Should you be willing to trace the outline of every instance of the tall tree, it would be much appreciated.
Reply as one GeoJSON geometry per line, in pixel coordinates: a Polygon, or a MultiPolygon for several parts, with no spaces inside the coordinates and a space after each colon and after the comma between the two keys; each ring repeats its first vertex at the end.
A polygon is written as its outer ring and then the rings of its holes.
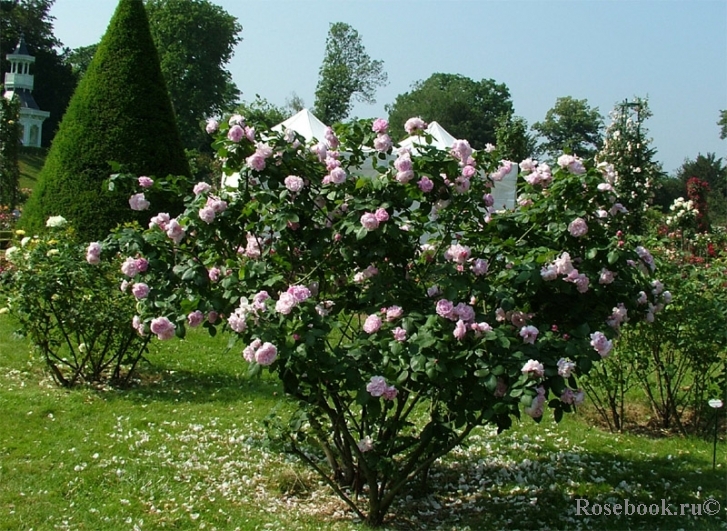
{"type": "Polygon", "coordinates": [[[517,116],[511,116],[503,121],[496,130],[496,145],[499,156],[504,159],[518,162],[534,155],[536,151],[536,140],[528,131],[527,121],[523,117],[517,116]]]}
{"type": "Polygon", "coordinates": [[[71,69],[65,62],[64,52],[60,51],[62,44],[53,34],[53,18],[49,11],[56,0],[0,0],[0,77],[9,70],[6,55],[14,50],[23,34],[29,52],[35,57],[34,69],[35,81],[33,96],[41,109],[50,112],[50,116],[44,124],[42,142],[44,146],[49,145],[74,90],[76,81],[71,69]]]}
{"type": "Polygon", "coordinates": [[[487,143],[496,144],[496,131],[502,122],[509,120],[513,113],[513,107],[509,90],[505,84],[499,84],[491,79],[484,79],[478,82],[464,76],[456,74],[435,73],[425,80],[416,82],[410,92],[398,95],[392,104],[386,106],[393,132],[404,134],[403,126],[409,118],[417,116],[428,122],[437,121],[455,137],[468,140],[475,149],[484,148],[487,143]]]}
{"type": "Polygon", "coordinates": [[[200,124],[208,117],[229,109],[236,102],[240,92],[232,81],[232,76],[225,67],[232,57],[242,29],[236,18],[208,0],[145,0],[152,35],[160,56],[161,69],[167,84],[178,122],[184,145],[189,148],[201,148],[208,144],[209,140],[200,124]]]}
{"type": "Polygon", "coordinates": [[[19,176],[18,155],[20,139],[19,114],[19,101],[17,97],[8,100],[0,95],[0,206],[13,208],[17,205],[19,198],[19,176]]]}
{"type": "MultiPolygon", "coordinates": [[[[108,190],[103,184],[112,171],[109,163],[113,161],[123,165],[132,173],[152,176],[189,175],[189,169],[181,142],[142,0],[121,0],[86,74],[78,86],[61,123],[33,193],[27,203],[20,221],[24,227],[34,231],[42,230],[47,216],[63,215],[76,230],[79,236],[88,240],[102,238],[119,223],[134,220],[147,224],[150,216],[149,212],[134,212],[129,207],[129,193],[108,190]]],[[[153,195],[149,198],[156,212],[163,211],[174,215],[181,205],[181,198],[175,203],[153,195]]]]}
{"type": "Polygon", "coordinates": [[[586,99],[579,100],[567,96],[558,98],[553,108],[548,110],[543,121],[534,123],[532,127],[542,138],[539,148],[541,152],[554,158],[566,151],[584,158],[592,158],[601,147],[603,135],[603,118],[599,112],[598,108],[591,108],[586,99]]]}
{"type": "Polygon", "coordinates": [[[720,139],[727,139],[727,110],[720,110],[720,118],[718,124],[720,127],[720,139]]]}
{"type": "Polygon", "coordinates": [[[330,124],[342,121],[348,117],[353,107],[353,99],[371,104],[375,102],[375,92],[377,87],[386,85],[388,77],[383,68],[383,61],[371,59],[365,50],[360,34],[347,23],[337,22],[330,25],[323,62],[319,72],[319,79],[315,93],[314,114],[326,124],[330,124]]]}
{"type": "Polygon", "coordinates": [[[619,197],[626,210],[624,214],[628,223],[629,230],[636,234],[643,232],[645,225],[644,213],[652,203],[656,187],[663,174],[661,164],[655,160],[656,151],[651,145],[652,139],[648,137],[648,131],[643,122],[652,116],[647,99],[636,97],[631,100],[625,100],[616,105],[610,115],[612,121],[607,128],[603,146],[596,156],[596,162],[604,162],[612,165],[616,175],[614,184],[619,197]]]}

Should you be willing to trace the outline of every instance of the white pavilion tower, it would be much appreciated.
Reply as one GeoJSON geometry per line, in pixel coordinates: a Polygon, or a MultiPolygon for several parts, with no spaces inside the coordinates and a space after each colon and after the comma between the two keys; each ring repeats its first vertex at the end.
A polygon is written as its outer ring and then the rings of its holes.
{"type": "Polygon", "coordinates": [[[10,99],[14,96],[18,96],[20,103],[19,119],[21,127],[21,141],[24,146],[33,147],[41,147],[42,126],[44,121],[50,116],[49,112],[41,110],[32,95],[34,83],[34,75],[30,73],[30,68],[36,58],[30,55],[23,37],[21,34],[20,42],[12,54],[5,55],[10,64],[10,72],[5,74],[5,90],[4,97],[10,99]]]}

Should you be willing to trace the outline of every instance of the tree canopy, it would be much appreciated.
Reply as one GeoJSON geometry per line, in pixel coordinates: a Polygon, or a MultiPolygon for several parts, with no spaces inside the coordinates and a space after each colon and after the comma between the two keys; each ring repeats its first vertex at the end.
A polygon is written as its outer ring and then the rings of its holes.
{"type": "Polygon", "coordinates": [[[727,139],[727,110],[720,110],[720,118],[718,124],[720,127],[720,139],[727,139]]]}
{"type": "Polygon", "coordinates": [[[484,79],[478,82],[464,76],[456,74],[435,73],[427,79],[414,84],[411,91],[397,96],[394,102],[386,107],[392,129],[396,133],[404,134],[404,124],[409,118],[417,116],[428,122],[437,121],[455,137],[468,140],[472,147],[479,149],[484,148],[487,143],[496,144],[496,130],[503,120],[507,120],[513,115],[513,107],[509,90],[505,84],[498,83],[491,79],[484,79]]]}
{"type": "Polygon", "coordinates": [[[586,99],[579,100],[567,96],[558,98],[553,108],[547,111],[545,118],[542,122],[536,122],[532,127],[542,138],[539,147],[540,151],[553,157],[559,156],[564,150],[583,158],[592,158],[602,145],[603,135],[603,118],[599,112],[598,108],[591,108],[586,99]]]}
{"type": "Polygon", "coordinates": [[[319,80],[315,92],[314,113],[325,123],[330,124],[342,121],[348,117],[353,107],[353,100],[369,103],[375,103],[375,92],[378,87],[387,84],[388,77],[383,68],[383,61],[371,59],[365,50],[360,34],[351,26],[342,22],[331,23],[328,35],[323,62],[319,71],[319,80]]]}

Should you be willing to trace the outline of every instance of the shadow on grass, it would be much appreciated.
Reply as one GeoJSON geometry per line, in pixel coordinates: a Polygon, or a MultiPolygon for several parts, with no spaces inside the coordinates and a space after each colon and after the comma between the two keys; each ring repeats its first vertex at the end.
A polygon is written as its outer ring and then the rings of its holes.
{"type": "MultiPolygon", "coordinates": [[[[551,460],[552,452],[546,451],[539,457],[505,465],[497,460],[472,458],[454,463],[438,464],[431,472],[432,480],[425,486],[413,483],[403,497],[405,501],[391,511],[386,523],[388,529],[403,531],[434,528],[507,529],[581,529],[618,530],[626,529],[663,530],[691,529],[700,531],[724,529],[727,486],[724,468],[713,472],[710,461],[691,456],[640,458],[602,451],[580,453],[579,459],[566,463],[551,460]],[[591,508],[596,504],[620,504],[623,508],[627,499],[633,507],[633,515],[595,515],[591,508]],[[706,513],[704,502],[710,498],[716,499],[721,509],[715,514],[706,513]],[[582,501],[580,507],[586,509],[578,514],[578,498],[589,502],[589,507],[582,501]],[[650,514],[654,504],[658,505],[658,514],[650,514]]],[[[707,507],[711,510],[717,506],[713,504],[707,507]]]]}

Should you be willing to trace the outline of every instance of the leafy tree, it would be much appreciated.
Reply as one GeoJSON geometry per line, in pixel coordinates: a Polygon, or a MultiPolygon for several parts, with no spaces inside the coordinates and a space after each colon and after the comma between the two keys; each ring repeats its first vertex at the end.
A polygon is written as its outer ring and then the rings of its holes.
{"type": "Polygon", "coordinates": [[[66,62],[71,68],[77,79],[80,80],[87,70],[98,48],[98,43],[86,46],[80,47],[70,50],[66,55],[66,62]]]}
{"type": "Polygon", "coordinates": [[[234,112],[240,114],[245,117],[246,121],[265,124],[266,128],[272,127],[285,120],[288,116],[287,112],[283,109],[269,102],[264,98],[256,94],[255,100],[248,102],[242,102],[236,107],[234,112]]]}
{"type": "Polygon", "coordinates": [[[183,144],[189,148],[200,148],[208,144],[208,138],[200,124],[207,117],[218,114],[232,106],[240,94],[225,66],[232,57],[242,29],[236,18],[220,7],[206,0],[145,0],[152,35],[160,56],[161,69],[176,113],[183,144]]]}
{"type": "Polygon", "coordinates": [[[720,139],[727,139],[727,110],[720,110],[720,118],[718,124],[720,127],[720,139]]]}
{"type": "Polygon", "coordinates": [[[596,156],[596,162],[604,162],[612,165],[611,179],[626,211],[623,213],[629,221],[630,230],[637,234],[643,233],[645,227],[644,214],[653,201],[657,183],[663,175],[661,164],[654,160],[656,151],[651,145],[652,139],[648,138],[648,131],[642,123],[653,115],[648,106],[648,99],[636,97],[631,100],[626,100],[616,105],[610,115],[612,121],[607,128],[603,146],[596,156]]]}
{"type": "Polygon", "coordinates": [[[55,0],[0,0],[0,76],[9,70],[6,55],[14,50],[23,34],[29,52],[36,58],[34,66],[35,80],[33,96],[41,109],[50,112],[50,117],[44,122],[42,141],[42,145],[49,145],[53,137],[75,87],[76,81],[70,66],[66,64],[64,53],[60,52],[61,43],[53,34],[52,17],[49,12],[55,0]]]}
{"type": "Polygon", "coordinates": [[[370,104],[375,103],[375,92],[378,86],[386,85],[388,77],[383,68],[383,61],[371,59],[365,50],[360,34],[348,24],[341,22],[331,23],[326,43],[326,49],[322,65],[319,71],[319,79],[315,93],[314,112],[324,123],[329,124],[342,121],[348,117],[352,109],[354,99],[370,104]]]}
{"type": "MultiPolygon", "coordinates": [[[[38,178],[38,182],[21,218],[22,225],[34,231],[42,230],[47,217],[61,215],[69,221],[82,239],[99,239],[119,223],[134,220],[148,224],[149,213],[130,211],[127,195],[103,185],[111,172],[110,162],[115,162],[138,174],[155,176],[190,175],[153,41],[142,0],[121,0],[94,58],[76,90],[38,178]]],[[[176,214],[178,199],[167,202],[149,196],[156,210],[176,214]]]]}
{"type": "Polygon", "coordinates": [[[540,151],[555,158],[565,151],[583,158],[592,158],[600,148],[602,143],[603,118],[597,108],[591,108],[586,99],[579,100],[567,96],[558,98],[553,108],[547,111],[545,118],[542,122],[536,122],[532,127],[543,139],[539,147],[540,151]]]}
{"type": "Polygon", "coordinates": [[[503,122],[496,130],[496,145],[498,153],[503,159],[519,162],[535,154],[536,150],[536,140],[528,131],[527,121],[523,118],[518,116],[512,116],[503,122]]]}
{"type": "Polygon", "coordinates": [[[487,143],[496,144],[496,131],[501,122],[510,118],[514,112],[509,91],[505,84],[499,84],[491,79],[484,79],[478,82],[464,76],[456,74],[435,73],[427,79],[414,84],[411,91],[397,96],[393,104],[386,106],[393,132],[404,132],[403,126],[410,117],[418,116],[428,122],[437,121],[455,137],[468,140],[471,146],[476,149],[484,148],[487,143]]]}
{"type": "Polygon", "coordinates": [[[724,164],[722,158],[717,158],[715,153],[707,153],[706,156],[699,153],[695,160],[686,159],[680,168],[676,171],[676,176],[684,188],[690,178],[696,178],[707,183],[710,191],[707,195],[707,203],[710,214],[709,222],[716,223],[724,222],[727,217],[727,168],[724,164]]]}
{"type": "MultiPolygon", "coordinates": [[[[18,120],[19,114],[19,101],[17,97],[8,100],[0,96],[0,208],[7,207],[11,209],[18,203],[19,195],[18,185],[19,179],[18,153],[20,140],[20,129],[18,120]]],[[[2,91],[2,85],[0,85],[0,94],[2,91]]]]}
{"type": "Polygon", "coordinates": [[[292,92],[289,98],[286,98],[284,109],[288,112],[286,113],[291,115],[296,113],[300,111],[305,108],[305,104],[303,99],[296,93],[292,92]]]}

